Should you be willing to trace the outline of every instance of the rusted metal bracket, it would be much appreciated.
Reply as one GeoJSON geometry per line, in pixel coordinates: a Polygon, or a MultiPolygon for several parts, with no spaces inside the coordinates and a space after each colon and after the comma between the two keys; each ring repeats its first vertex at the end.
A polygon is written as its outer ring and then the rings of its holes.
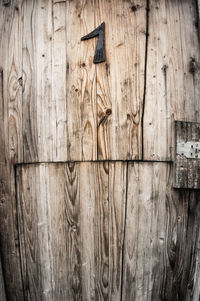
{"type": "Polygon", "coordinates": [[[106,60],[105,49],[105,22],[102,23],[102,24],[90,33],[85,36],[82,37],[81,40],[87,40],[94,37],[99,36],[97,44],[93,61],[94,64],[100,63],[105,61],[106,60]]]}

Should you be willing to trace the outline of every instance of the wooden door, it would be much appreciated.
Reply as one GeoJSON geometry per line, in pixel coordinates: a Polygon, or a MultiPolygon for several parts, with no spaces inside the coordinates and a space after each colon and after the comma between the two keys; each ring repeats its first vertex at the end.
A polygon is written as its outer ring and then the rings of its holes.
{"type": "Polygon", "coordinates": [[[173,189],[174,120],[200,122],[200,53],[199,6],[196,0],[55,0],[1,0],[0,5],[0,188],[0,244],[7,300],[52,301],[72,300],[175,301],[200,300],[199,230],[200,214],[200,194],[198,189],[173,189]],[[93,60],[97,39],[81,41],[81,37],[105,22],[105,38],[106,62],[93,65],[93,60]]]}

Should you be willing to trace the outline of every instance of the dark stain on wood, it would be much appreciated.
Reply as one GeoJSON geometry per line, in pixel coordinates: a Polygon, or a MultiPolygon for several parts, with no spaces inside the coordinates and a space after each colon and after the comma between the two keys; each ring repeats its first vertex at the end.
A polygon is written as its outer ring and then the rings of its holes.
{"type": "Polygon", "coordinates": [[[10,6],[11,2],[11,0],[3,0],[3,5],[6,6],[10,6]]]}

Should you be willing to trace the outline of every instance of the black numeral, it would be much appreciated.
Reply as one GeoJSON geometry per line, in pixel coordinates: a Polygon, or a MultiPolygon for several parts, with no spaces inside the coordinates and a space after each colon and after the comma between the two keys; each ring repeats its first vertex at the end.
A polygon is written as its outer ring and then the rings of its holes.
{"type": "Polygon", "coordinates": [[[97,36],[99,37],[98,40],[97,44],[93,61],[94,64],[100,63],[105,61],[106,60],[105,49],[105,23],[103,22],[102,24],[93,31],[80,39],[82,40],[86,40],[97,36]]]}

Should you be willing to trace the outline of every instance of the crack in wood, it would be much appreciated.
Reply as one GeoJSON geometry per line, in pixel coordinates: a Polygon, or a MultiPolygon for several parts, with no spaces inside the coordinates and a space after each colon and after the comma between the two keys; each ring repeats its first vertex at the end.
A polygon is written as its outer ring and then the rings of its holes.
{"type": "Polygon", "coordinates": [[[145,55],[145,59],[144,76],[144,82],[143,101],[142,112],[141,123],[142,147],[142,161],[144,158],[144,119],[145,107],[146,93],[147,75],[147,66],[148,54],[148,50],[149,32],[149,18],[150,4],[150,0],[146,0],[146,38],[145,55]]]}
{"type": "Polygon", "coordinates": [[[125,205],[124,212],[125,210],[124,218],[123,233],[122,250],[122,267],[121,272],[122,276],[121,277],[122,281],[121,286],[121,301],[123,300],[123,294],[124,280],[123,282],[124,276],[124,269],[125,261],[124,263],[125,257],[125,238],[126,230],[127,214],[127,207],[128,191],[128,167],[129,165],[127,161],[126,166],[126,184],[125,201],[125,205]]]}

